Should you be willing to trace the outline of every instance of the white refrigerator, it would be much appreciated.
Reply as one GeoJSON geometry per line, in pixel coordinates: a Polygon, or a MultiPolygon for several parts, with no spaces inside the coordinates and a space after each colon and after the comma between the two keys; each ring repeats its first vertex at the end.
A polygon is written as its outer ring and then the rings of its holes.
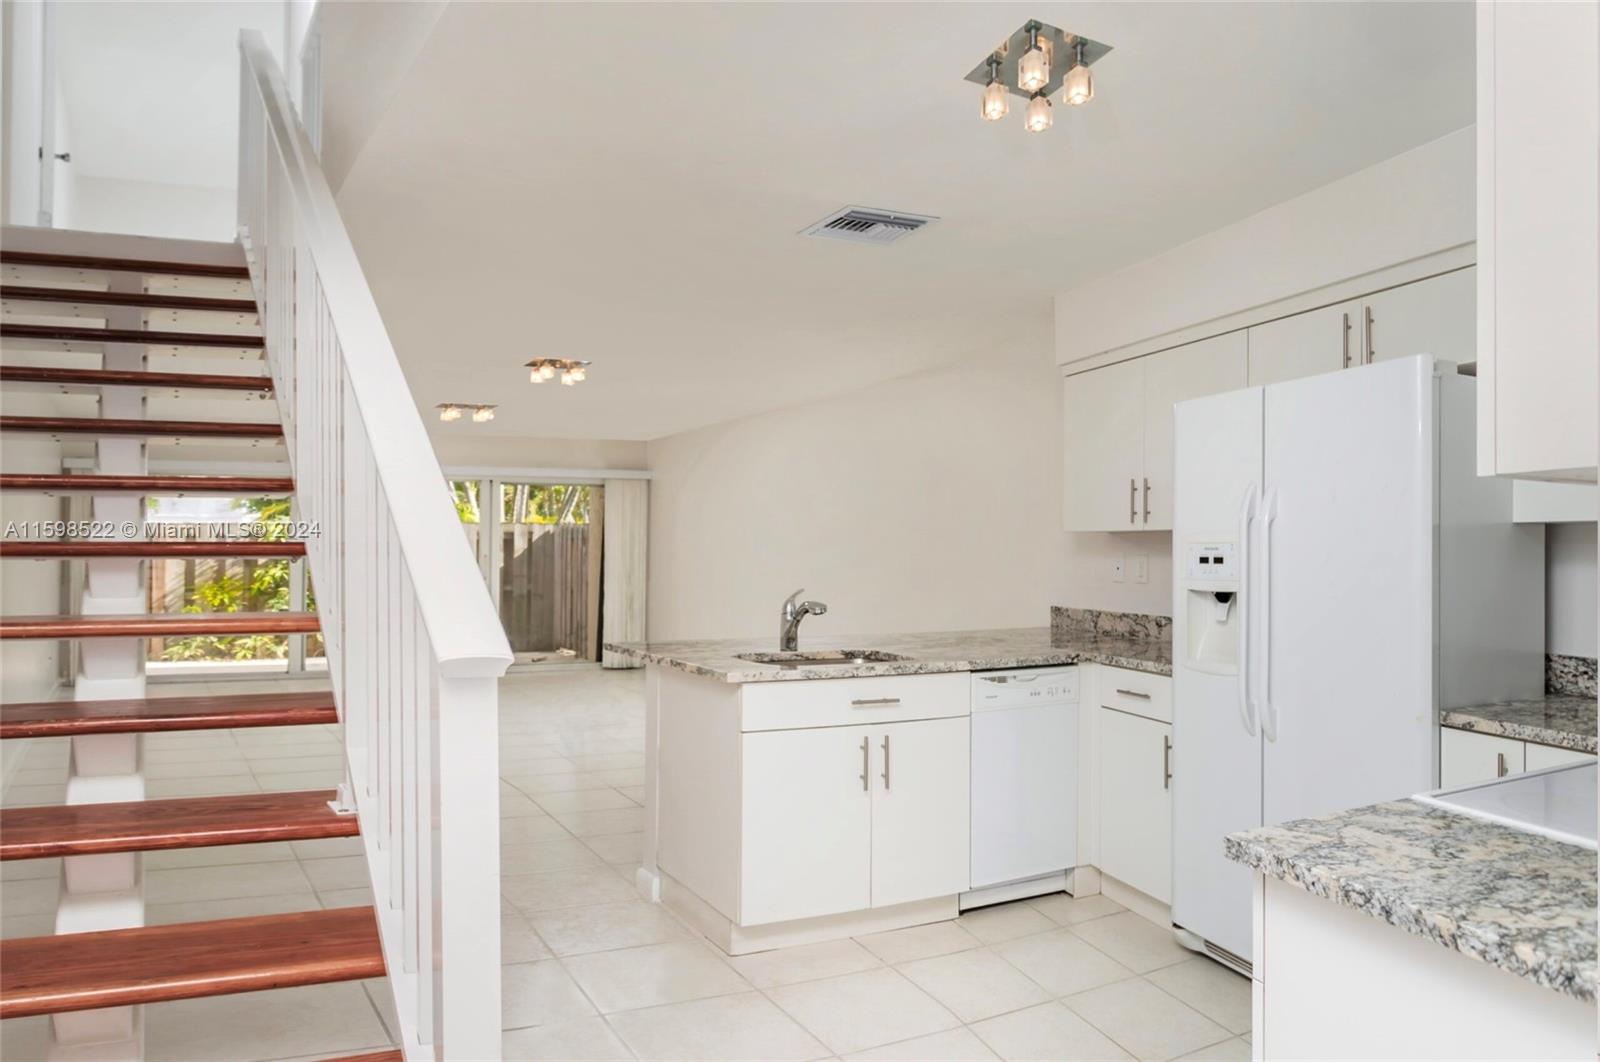
{"type": "Polygon", "coordinates": [[[1224,857],[1225,834],[1402,797],[1437,786],[1439,708],[1542,693],[1544,681],[1544,528],[1511,523],[1511,482],[1475,475],[1475,380],[1425,354],[1186,402],[1175,406],[1173,853],[1173,920],[1184,943],[1244,968],[1251,957],[1251,875],[1224,857]]]}

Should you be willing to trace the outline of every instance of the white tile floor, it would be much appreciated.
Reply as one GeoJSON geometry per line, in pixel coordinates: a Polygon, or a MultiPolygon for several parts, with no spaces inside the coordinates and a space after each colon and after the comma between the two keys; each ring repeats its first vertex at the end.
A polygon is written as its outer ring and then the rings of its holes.
{"type": "MultiPolygon", "coordinates": [[[[1053,896],[970,913],[957,921],[730,959],[661,907],[640,901],[632,889],[642,830],[643,705],[640,673],[573,670],[512,675],[501,690],[504,1047],[506,1059],[991,1059],[1249,1058],[1250,993],[1246,980],[1175,945],[1169,933],[1101,897],[1053,896]]],[[[148,1058],[264,1060],[324,1056],[386,1045],[394,1027],[380,981],[147,1006],[148,1058]]],[[[148,906],[154,923],[370,902],[351,841],[317,841],[147,855],[148,906]]],[[[151,796],[328,786],[338,781],[337,740],[329,727],[156,735],[146,739],[151,796]]],[[[49,932],[56,890],[54,861],[6,864],[0,890],[4,936],[49,932]]],[[[6,803],[60,801],[66,747],[42,740],[31,747],[6,803]]],[[[44,1018],[0,1024],[0,1054],[9,1061],[42,1057],[44,1018]]]]}

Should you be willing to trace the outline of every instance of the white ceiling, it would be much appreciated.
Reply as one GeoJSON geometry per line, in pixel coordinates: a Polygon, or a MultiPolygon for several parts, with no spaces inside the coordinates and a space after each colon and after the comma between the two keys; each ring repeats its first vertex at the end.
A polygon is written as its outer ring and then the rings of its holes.
{"type": "Polygon", "coordinates": [[[1049,296],[1090,275],[1141,259],[1472,122],[1473,12],[1470,3],[1088,4],[472,4],[446,9],[343,185],[339,198],[421,406],[444,400],[501,403],[493,424],[434,426],[448,432],[641,440],[855,388],[992,348],[1017,317],[1049,313],[1049,296]],[[1027,135],[1017,115],[995,124],[979,121],[977,89],[962,78],[992,46],[1031,16],[1114,45],[1095,69],[1098,98],[1084,109],[1058,108],[1054,130],[1027,135]],[[846,203],[938,215],[939,223],[889,248],[799,238],[796,232],[846,203]],[[594,359],[589,382],[577,388],[528,385],[521,363],[536,354],[594,359]]]}
{"type": "Polygon", "coordinates": [[[83,176],[231,188],[237,183],[238,38],[241,28],[256,28],[279,53],[285,26],[283,0],[209,0],[205,2],[148,2],[144,0],[74,0],[52,5],[57,14],[58,77],[68,118],[74,171],[83,176]]]}

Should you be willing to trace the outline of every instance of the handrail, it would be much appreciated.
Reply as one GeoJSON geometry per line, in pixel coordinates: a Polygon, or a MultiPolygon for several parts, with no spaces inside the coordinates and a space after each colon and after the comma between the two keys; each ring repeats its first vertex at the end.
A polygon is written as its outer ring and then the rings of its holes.
{"type": "Polygon", "coordinates": [[[500,985],[498,784],[498,739],[495,689],[513,654],[451,505],[440,469],[330,189],[264,38],[248,29],[241,34],[239,223],[294,480],[295,519],[313,528],[305,544],[342,732],[349,780],[340,798],[358,814],[402,1050],[407,1060],[500,1058],[500,985]]]}

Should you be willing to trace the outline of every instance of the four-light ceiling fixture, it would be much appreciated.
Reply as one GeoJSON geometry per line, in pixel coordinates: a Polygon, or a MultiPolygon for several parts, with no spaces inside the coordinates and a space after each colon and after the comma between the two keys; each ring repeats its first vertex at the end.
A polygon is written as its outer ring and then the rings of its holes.
{"type": "Polygon", "coordinates": [[[587,367],[592,363],[586,360],[555,358],[535,358],[526,364],[530,371],[530,382],[541,383],[554,379],[559,375],[561,384],[571,386],[583,382],[587,375],[587,367]]]}
{"type": "Polygon", "coordinates": [[[497,406],[490,404],[456,403],[441,403],[436,406],[439,411],[439,419],[447,423],[461,419],[465,415],[470,414],[471,420],[476,423],[483,423],[493,420],[497,406]]]}
{"type": "Polygon", "coordinates": [[[1009,95],[1015,94],[1028,100],[1024,115],[1024,127],[1030,132],[1043,132],[1054,124],[1050,94],[1059,89],[1058,99],[1070,106],[1084,105],[1094,97],[1094,83],[1089,67],[1109,52],[1110,46],[1032,19],[1004,41],[965,78],[983,86],[980,110],[982,119],[995,122],[1007,116],[1010,109],[1009,95]]]}

